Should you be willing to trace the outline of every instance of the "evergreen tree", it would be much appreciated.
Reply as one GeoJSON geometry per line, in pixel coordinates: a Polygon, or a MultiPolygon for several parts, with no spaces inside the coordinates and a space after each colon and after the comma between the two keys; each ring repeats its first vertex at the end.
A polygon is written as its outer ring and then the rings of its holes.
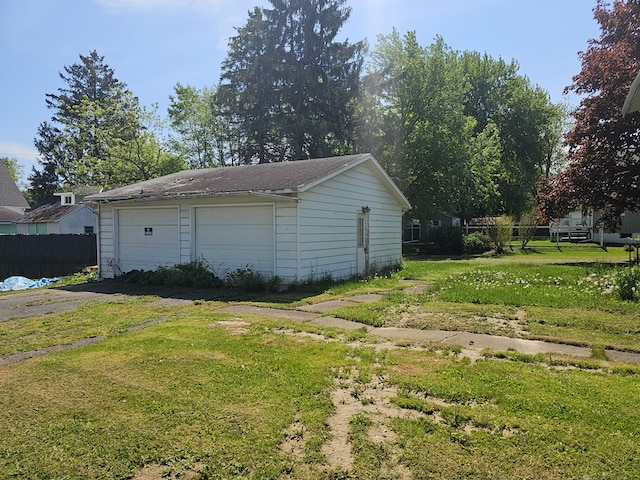
{"type": "Polygon", "coordinates": [[[228,58],[223,62],[222,84],[220,88],[220,99],[232,114],[240,135],[246,140],[245,162],[254,161],[264,162],[326,156],[352,151],[355,126],[354,111],[359,85],[359,76],[365,47],[363,43],[336,42],[336,36],[350,15],[350,9],[344,6],[346,0],[270,0],[273,8],[256,8],[249,13],[249,18],[245,26],[237,29],[237,35],[230,40],[228,58]]]}

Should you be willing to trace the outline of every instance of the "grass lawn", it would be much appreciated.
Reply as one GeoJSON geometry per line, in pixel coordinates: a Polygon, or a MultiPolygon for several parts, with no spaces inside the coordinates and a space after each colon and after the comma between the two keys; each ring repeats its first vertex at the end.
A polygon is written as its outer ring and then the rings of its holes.
{"type": "MultiPolygon", "coordinates": [[[[70,312],[33,318],[11,319],[0,323],[0,358],[92,337],[105,337],[97,343],[0,367],[0,478],[98,478],[305,479],[484,479],[640,478],[640,432],[640,367],[594,359],[578,363],[508,352],[469,358],[459,349],[424,345],[411,348],[382,343],[361,331],[351,332],[259,316],[222,314],[215,310],[228,303],[205,301],[171,306],[151,295],[89,305],[70,312]]],[[[622,250],[564,246],[562,252],[541,245],[534,251],[516,252],[497,258],[407,260],[405,268],[391,277],[329,286],[323,290],[251,297],[252,302],[284,308],[367,292],[385,293],[381,301],[341,309],[338,315],[373,324],[469,330],[590,345],[640,351],[640,303],[620,301],[606,289],[609,276],[627,256],[622,250]],[[403,278],[423,282],[430,287],[419,295],[405,295],[403,278]]]]}

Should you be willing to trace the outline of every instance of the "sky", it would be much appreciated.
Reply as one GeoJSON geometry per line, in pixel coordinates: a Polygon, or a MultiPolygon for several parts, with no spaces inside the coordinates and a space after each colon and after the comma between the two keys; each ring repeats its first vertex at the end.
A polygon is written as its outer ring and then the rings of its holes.
{"type": "MultiPolygon", "coordinates": [[[[22,167],[21,187],[26,188],[26,178],[35,166],[39,169],[34,141],[39,124],[50,119],[52,112],[46,108],[45,95],[66,86],[59,76],[65,67],[81,62],[79,57],[95,50],[114,71],[115,77],[126,84],[144,106],[158,104],[160,112],[164,117],[176,83],[197,87],[212,86],[219,82],[221,62],[226,58],[228,40],[247,20],[249,11],[256,6],[271,7],[269,0],[0,0],[0,157],[14,157],[22,167]]],[[[346,0],[352,14],[340,33],[342,38],[354,42],[366,39],[373,50],[379,35],[388,35],[395,28],[400,34],[415,30],[420,45],[429,46],[438,35],[454,50],[479,52],[508,61],[516,60],[520,66],[519,73],[548,92],[553,102],[577,106],[580,98],[562,93],[581,68],[579,52],[587,49],[589,39],[599,38],[600,31],[592,12],[595,0],[346,0]]]]}

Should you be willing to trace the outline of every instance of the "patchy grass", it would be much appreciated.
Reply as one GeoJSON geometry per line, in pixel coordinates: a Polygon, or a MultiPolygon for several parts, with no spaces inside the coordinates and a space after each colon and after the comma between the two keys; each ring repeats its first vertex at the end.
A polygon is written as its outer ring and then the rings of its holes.
{"type": "Polygon", "coordinates": [[[418,419],[396,419],[393,426],[400,435],[404,462],[426,478],[486,478],[499,479],[522,478],[631,478],[638,475],[638,466],[635,458],[640,452],[640,448],[635,440],[640,433],[634,397],[640,393],[640,386],[635,375],[597,373],[578,369],[559,369],[517,361],[508,363],[485,360],[472,364],[467,361],[436,362],[414,352],[401,351],[393,353],[390,382],[399,386],[402,391],[395,400],[398,404],[421,413],[418,419]]]}
{"type": "Polygon", "coordinates": [[[0,357],[94,337],[105,337],[98,343],[0,367],[0,478],[134,478],[144,467],[159,466],[166,477],[310,480],[314,479],[425,478],[439,479],[486,478],[640,478],[640,416],[636,405],[640,390],[640,367],[607,362],[604,348],[640,351],[637,303],[621,301],[603,294],[601,280],[627,255],[621,250],[574,247],[559,250],[534,246],[538,251],[513,252],[498,258],[484,257],[407,262],[404,271],[368,283],[348,282],[311,291],[233,298],[287,308],[368,292],[383,293],[382,301],[343,308],[333,313],[369,324],[464,330],[591,345],[594,356],[577,359],[509,352],[486,352],[475,362],[461,349],[407,348],[376,343],[363,328],[351,332],[253,315],[229,315],[215,312],[224,302],[198,301],[191,305],[172,305],[153,296],[94,303],[63,314],[5,320],[0,325],[0,357]],[[345,417],[351,468],[332,468],[324,448],[335,435],[329,420],[340,411],[345,417]],[[406,295],[402,278],[421,280],[431,287],[424,294],[406,295]],[[345,384],[351,410],[345,414],[343,403],[331,401],[337,384],[345,384]],[[287,440],[297,445],[291,450],[282,449],[287,440]]]}

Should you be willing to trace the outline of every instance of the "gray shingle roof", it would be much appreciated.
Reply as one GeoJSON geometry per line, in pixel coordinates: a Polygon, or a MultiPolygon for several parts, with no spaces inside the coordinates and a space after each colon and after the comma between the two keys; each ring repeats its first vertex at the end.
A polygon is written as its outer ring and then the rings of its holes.
{"type": "Polygon", "coordinates": [[[8,169],[3,161],[0,161],[0,206],[9,207],[29,208],[29,205],[17,186],[10,174],[8,169]]]}
{"type": "Polygon", "coordinates": [[[27,224],[32,223],[38,223],[57,222],[64,217],[83,207],[82,205],[61,205],[59,199],[56,199],[55,202],[38,206],[32,210],[25,213],[17,223],[23,223],[27,224]]]}
{"type": "Polygon", "coordinates": [[[345,156],[275,163],[204,169],[188,170],[85,197],[85,201],[103,201],[168,196],[245,193],[249,192],[283,194],[297,192],[305,186],[328,177],[344,169],[373,157],[369,153],[345,156]]]}

